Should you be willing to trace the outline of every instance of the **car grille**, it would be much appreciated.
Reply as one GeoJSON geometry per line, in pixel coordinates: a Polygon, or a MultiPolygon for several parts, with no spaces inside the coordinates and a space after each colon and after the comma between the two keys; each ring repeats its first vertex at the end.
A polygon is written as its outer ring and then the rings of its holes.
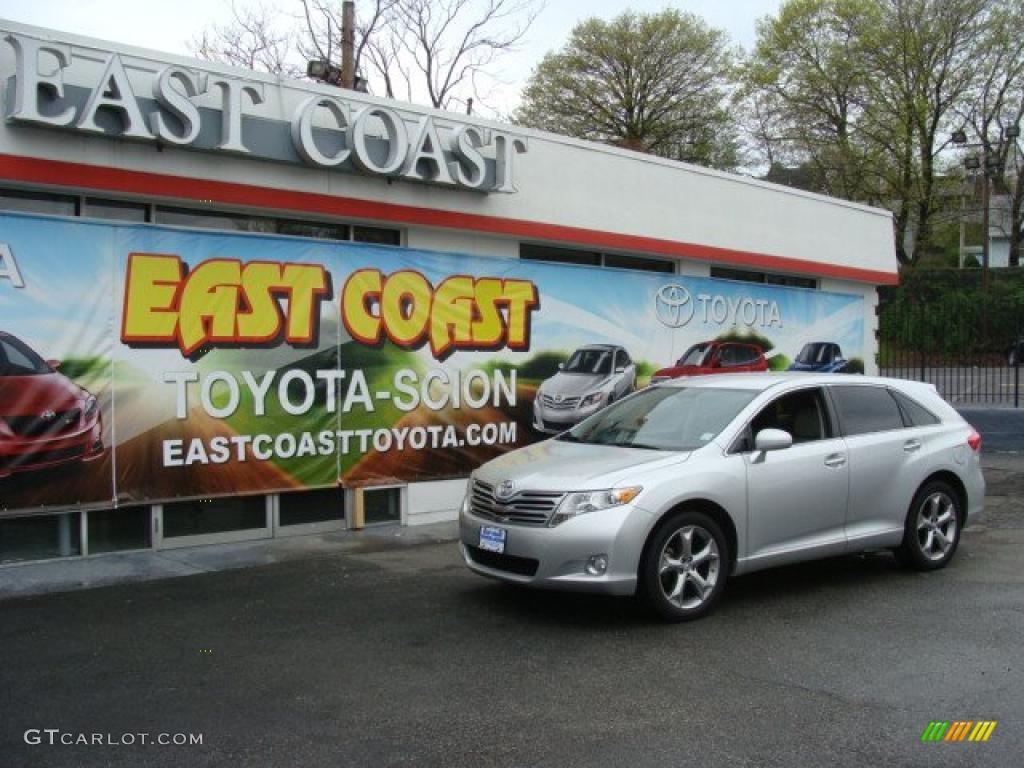
{"type": "Polygon", "coordinates": [[[569,422],[558,422],[547,420],[542,420],[542,426],[547,430],[560,432],[568,430],[575,426],[575,423],[569,422]]]}
{"type": "Polygon", "coordinates": [[[495,500],[493,486],[479,481],[474,481],[471,496],[471,510],[478,517],[503,523],[540,526],[546,525],[553,512],[565,495],[559,492],[531,491],[520,491],[507,500],[495,500]]]}
{"type": "Polygon", "coordinates": [[[476,563],[485,567],[524,576],[534,576],[539,568],[539,561],[531,558],[526,558],[487,551],[471,545],[465,545],[471,559],[476,563]]]}
{"type": "Polygon", "coordinates": [[[581,397],[567,397],[560,400],[546,394],[541,394],[540,399],[543,406],[552,410],[571,410],[576,408],[580,401],[581,397]]]}
{"type": "Polygon", "coordinates": [[[13,470],[75,459],[81,457],[85,450],[83,446],[75,446],[75,447],[5,456],[0,456],[0,470],[13,470]]]}
{"type": "Polygon", "coordinates": [[[13,433],[21,437],[41,437],[54,435],[71,430],[78,424],[80,413],[79,409],[66,410],[68,411],[54,412],[50,411],[45,414],[6,416],[5,420],[13,433]]]}

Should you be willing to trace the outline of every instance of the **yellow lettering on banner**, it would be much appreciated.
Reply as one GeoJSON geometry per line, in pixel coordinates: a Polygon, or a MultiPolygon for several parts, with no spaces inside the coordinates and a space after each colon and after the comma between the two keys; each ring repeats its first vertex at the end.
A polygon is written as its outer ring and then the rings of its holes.
{"type": "Polygon", "coordinates": [[[319,301],[329,293],[328,278],[326,270],[321,265],[295,264],[288,264],[284,267],[282,285],[288,289],[289,301],[289,308],[286,329],[286,341],[291,344],[308,344],[313,342],[317,334],[319,317],[319,301]]]}
{"type": "Polygon", "coordinates": [[[504,335],[505,326],[499,307],[503,294],[502,280],[495,278],[481,278],[476,284],[477,307],[479,315],[472,325],[472,337],[481,348],[497,347],[504,335]]]}
{"type": "Polygon", "coordinates": [[[182,295],[179,310],[179,334],[183,353],[188,356],[207,341],[220,342],[236,340],[235,322],[239,299],[241,279],[241,263],[236,260],[211,260],[202,263],[190,274],[182,295]]]}
{"type": "Polygon", "coordinates": [[[416,343],[422,336],[430,317],[432,291],[430,283],[420,273],[404,270],[392,274],[385,283],[381,298],[381,314],[385,330],[390,340],[400,346],[407,347],[416,343]]]}
{"type": "Polygon", "coordinates": [[[435,358],[442,359],[456,349],[477,350],[493,350],[505,345],[513,349],[529,348],[531,313],[539,304],[536,286],[529,280],[478,278],[462,275],[448,277],[435,288],[422,274],[411,270],[401,270],[386,277],[374,269],[361,269],[352,273],[342,290],[341,303],[342,321],[353,338],[363,344],[376,345],[384,336],[400,347],[415,348],[428,340],[435,358]]]}
{"type": "Polygon", "coordinates": [[[365,345],[376,345],[380,340],[382,331],[379,317],[371,313],[370,304],[375,304],[379,307],[381,297],[383,276],[378,269],[361,269],[353,273],[346,282],[342,293],[341,310],[343,322],[353,339],[365,345]]]}
{"type": "Polygon", "coordinates": [[[452,348],[454,338],[473,338],[472,324],[475,293],[473,278],[468,276],[453,276],[444,280],[438,287],[434,296],[430,334],[431,350],[436,357],[445,355],[452,348]]]}
{"type": "Polygon", "coordinates": [[[538,303],[537,291],[532,282],[520,280],[505,280],[504,285],[504,294],[508,307],[508,346],[513,349],[524,349],[529,347],[529,330],[530,310],[536,307],[538,303]]]}
{"type": "Polygon", "coordinates": [[[128,264],[122,323],[122,340],[126,342],[158,342],[174,338],[178,320],[176,297],[185,266],[177,256],[149,254],[131,254],[128,264]]]}
{"type": "Polygon", "coordinates": [[[329,293],[329,275],[320,265],[255,262],[244,265],[238,259],[215,259],[204,261],[187,274],[179,256],[134,253],[129,256],[125,288],[121,338],[125,344],[176,345],[188,357],[210,351],[205,345],[242,344],[258,345],[276,343],[281,335],[290,344],[309,344],[316,339],[319,317],[319,301],[329,293]],[[287,310],[283,317],[278,296],[288,298],[287,310]]]}
{"type": "Polygon", "coordinates": [[[243,292],[250,310],[241,312],[237,316],[237,335],[245,339],[268,341],[273,339],[278,335],[281,324],[281,315],[279,307],[273,297],[273,291],[285,287],[280,264],[268,262],[255,262],[247,264],[242,273],[243,292]]]}

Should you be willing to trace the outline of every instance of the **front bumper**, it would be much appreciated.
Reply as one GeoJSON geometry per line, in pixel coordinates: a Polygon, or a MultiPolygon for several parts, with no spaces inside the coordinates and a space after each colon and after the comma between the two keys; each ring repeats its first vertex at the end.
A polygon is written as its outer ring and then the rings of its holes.
{"type": "Polygon", "coordinates": [[[567,521],[556,527],[503,524],[477,517],[464,509],[460,513],[460,550],[467,566],[476,573],[504,581],[533,587],[631,596],[636,590],[638,565],[650,520],[649,514],[632,504],[592,513],[567,521]],[[502,528],[506,532],[505,551],[498,555],[479,549],[481,526],[502,528]],[[588,559],[595,555],[607,555],[608,569],[601,575],[589,575],[585,569],[588,559]]]}
{"type": "Polygon", "coordinates": [[[54,468],[71,463],[92,461],[101,458],[105,452],[102,437],[102,423],[97,419],[93,424],[70,434],[44,438],[22,438],[0,441],[0,478],[9,476],[16,473],[54,468]]]}
{"type": "Polygon", "coordinates": [[[566,431],[603,408],[605,404],[604,400],[586,407],[556,408],[543,405],[538,395],[533,402],[533,428],[538,431],[549,434],[556,434],[566,431]]]}

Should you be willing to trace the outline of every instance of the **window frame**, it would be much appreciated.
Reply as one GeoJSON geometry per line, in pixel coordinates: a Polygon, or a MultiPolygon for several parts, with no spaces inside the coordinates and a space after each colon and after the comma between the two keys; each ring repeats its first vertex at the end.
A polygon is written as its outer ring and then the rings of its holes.
{"type": "Polygon", "coordinates": [[[898,401],[892,395],[889,387],[883,384],[869,383],[862,384],[848,383],[830,384],[825,385],[829,398],[833,405],[837,420],[840,435],[844,438],[853,438],[863,435],[883,434],[889,432],[894,432],[908,428],[905,415],[898,401]],[[895,406],[900,419],[900,426],[886,429],[881,429],[864,432],[849,433],[843,419],[841,410],[835,390],[839,388],[848,388],[870,390],[881,390],[895,406]]]}
{"type": "Polygon", "coordinates": [[[737,433],[729,447],[728,454],[745,454],[755,452],[754,441],[755,435],[752,429],[752,423],[763,413],[765,409],[773,405],[782,398],[805,392],[815,393],[826,434],[817,440],[794,442],[793,446],[824,442],[837,439],[842,437],[837,416],[832,402],[826,391],[827,387],[821,384],[812,384],[785,391],[777,394],[757,408],[756,412],[746,420],[744,424],[737,433]]]}

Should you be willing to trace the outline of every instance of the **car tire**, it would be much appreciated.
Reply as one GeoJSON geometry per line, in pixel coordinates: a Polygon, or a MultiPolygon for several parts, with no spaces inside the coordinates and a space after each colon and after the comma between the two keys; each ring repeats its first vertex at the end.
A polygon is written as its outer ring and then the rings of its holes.
{"type": "Polygon", "coordinates": [[[730,557],[727,541],[720,527],[712,517],[697,510],[685,510],[670,515],[656,528],[648,542],[639,567],[639,595],[653,612],[667,622],[681,622],[697,619],[708,613],[718,601],[725,587],[729,571],[730,557]]]}
{"type": "Polygon", "coordinates": [[[946,481],[936,480],[924,484],[915,495],[907,514],[903,542],[896,552],[898,559],[907,566],[916,570],[929,571],[945,567],[953,557],[958,547],[963,517],[959,495],[946,481]]]}

